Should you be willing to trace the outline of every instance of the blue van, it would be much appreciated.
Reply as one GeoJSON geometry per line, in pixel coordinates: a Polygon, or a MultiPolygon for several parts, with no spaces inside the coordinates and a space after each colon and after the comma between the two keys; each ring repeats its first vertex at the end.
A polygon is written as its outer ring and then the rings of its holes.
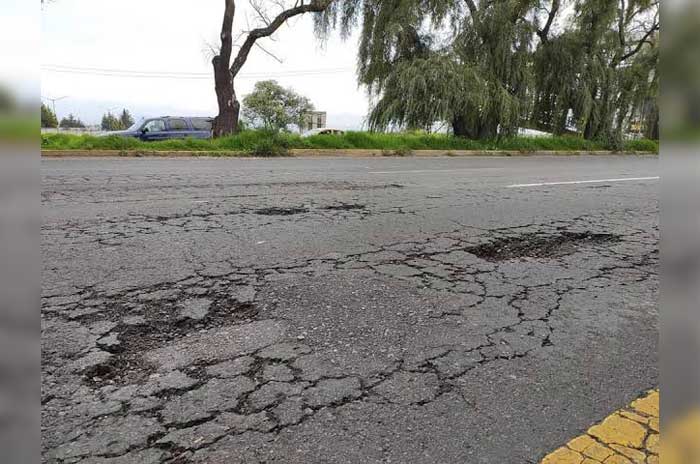
{"type": "Polygon", "coordinates": [[[212,138],[212,132],[213,118],[201,117],[178,117],[164,116],[164,117],[144,119],[136,123],[126,130],[107,133],[106,136],[116,135],[117,136],[138,138],[144,141],[153,141],[185,138],[208,139],[212,138]]]}

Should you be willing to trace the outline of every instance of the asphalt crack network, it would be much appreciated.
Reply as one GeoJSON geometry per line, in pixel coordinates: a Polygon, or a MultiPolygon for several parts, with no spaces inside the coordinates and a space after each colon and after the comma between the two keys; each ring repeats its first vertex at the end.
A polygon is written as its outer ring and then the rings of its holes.
{"type": "MultiPolygon", "coordinates": [[[[46,462],[73,463],[89,457],[124,458],[128,462],[206,462],[206,452],[233,436],[253,433],[274,436],[289,428],[299,427],[323,413],[344,408],[354,403],[399,404],[409,408],[421,408],[454,394],[463,399],[460,380],[468,372],[496,361],[511,361],[554,346],[552,320],[567,297],[613,278],[621,285],[632,285],[656,278],[657,253],[622,254],[611,247],[622,244],[652,242],[655,231],[633,231],[623,236],[582,229],[592,222],[590,217],[565,223],[536,224],[469,234],[462,228],[418,240],[381,245],[365,252],[302,260],[270,267],[238,267],[229,262],[227,272],[202,271],[175,282],[108,293],[89,287],[72,294],[44,298],[42,303],[43,337],[43,455],[46,462]],[[419,291],[465,296],[463,306],[426,311],[425,320],[445,322],[459,328],[476,325],[480,333],[462,330],[476,341],[467,346],[457,343],[437,343],[418,353],[397,357],[371,376],[349,370],[342,374],[328,374],[316,357],[329,347],[315,345],[302,334],[294,337],[291,319],[274,313],[281,303],[260,297],[279,277],[307,279],[325,273],[366,272],[379,278],[399,281],[419,291]],[[574,265],[568,258],[577,253],[593,253],[604,261],[577,279],[563,272],[574,265]],[[550,266],[551,278],[528,278],[521,269],[532,269],[532,264],[550,266]],[[112,436],[117,429],[131,432],[112,436]]],[[[107,223],[107,228],[131,228],[100,237],[100,244],[118,243],[132,234],[147,233],[153,222],[183,228],[195,220],[212,220],[222,213],[187,215],[129,219],[128,224],[107,223]]],[[[300,206],[250,210],[257,215],[287,216],[310,213],[300,206]]],[[[337,213],[369,214],[365,204],[343,203],[318,209],[337,213]]]]}

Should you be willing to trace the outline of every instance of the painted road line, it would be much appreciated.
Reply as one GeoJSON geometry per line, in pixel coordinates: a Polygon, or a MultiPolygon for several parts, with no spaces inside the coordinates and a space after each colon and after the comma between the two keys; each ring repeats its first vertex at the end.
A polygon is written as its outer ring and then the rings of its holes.
{"type": "Polygon", "coordinates": [[[595,464],[599,463],[610,464],[659,464],[659,390],[654,390],[632,403],[627,407],[615,412],[599,423],[593,426],[584,434],[570,441],[565,445],[545,457],[540,464],[595,464]]]}
{"type": "Polygon", "coordinates": [[[545,186],[568,185],[582,184],[599,183],[624,182],[635,181],[659,180],[661,176],[655,176],[651,177],[645,177],[623,178],[603,179],[570,181],[550,182],[508,185],[507,188],[513,188],[536,187],[545,186]]]}

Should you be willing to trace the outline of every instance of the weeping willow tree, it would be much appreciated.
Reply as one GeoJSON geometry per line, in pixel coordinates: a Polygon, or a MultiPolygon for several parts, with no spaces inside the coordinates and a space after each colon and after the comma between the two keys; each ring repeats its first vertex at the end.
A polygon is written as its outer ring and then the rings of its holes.
{"type": "Polygon", "coordinates": [[[533,0],[465,2],[450,0],[348,0],[332,5],[318,23],[322,32],[338,24],[345,33],[358,22],[362,22],[358,61],[359,82],[367,87],[375,102],[369,116],[371,129],[384,129],[391,126],[414,128],[430,127],[437,122],[448,122],[456,135],[478,138],[492,138],[499,133],[510,133],[517,129],[531,76],[530,68],[527,64],[531,53],[532,24],[526,20],[526,14],[533,6],[533,0]]]}
{"type": "Polygon", "coordinates": [[[569,130],[581,132],[585,138],[604,140],[614,144],[620,142],[622,135],[634,123],[643,126],[643,132],[650,137],[658,134],[658,111],[656,107],[658,80],[656,71],[658,63],[658,2],[647,0],[580,0],[575,3],[573,16],[564,22],[570,27],[554,37],[543,36],[533,56],[533,66],[535,78],[534,102],[531,120],[536,127],[559,134],[569,130]]]}
{"type": "Polygon", "coordinates": [[[361,30],[358,59],[358,82],[367,88],[374,101],[369,117],[370,128],[381,130],[391,127],[428,128],[437,122],[448,122],[455,135],[473,138],[487,138],[511,134],[524,124],[559,133],[574,129],[588,138],[617,138],[633,118],[643,118],[648,127],[656,100],[654,78],[658,54],[654,52],[658,25],[658,4],[651,0],[338,0],[316,20],[321,36],[338,27],[345,36],[358,24],[361,30]]]}

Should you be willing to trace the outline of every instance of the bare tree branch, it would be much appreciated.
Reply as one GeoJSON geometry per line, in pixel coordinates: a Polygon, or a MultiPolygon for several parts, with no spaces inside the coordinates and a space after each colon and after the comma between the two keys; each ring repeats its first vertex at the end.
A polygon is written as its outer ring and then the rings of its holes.
{"type": "Polygon", "coordinates": [[[621,56],[617,63],[621,63],[632,57],[638,53],[642,48],[645,44],[650,43],[649,39],[654,33],[660,29],[660,25],[657,20],[652,26],[645,34],[637,43],[635,47],[627,53],[621,56]]]}
{"type": "Polygon", "coordinates": [[[245,63],[251,50],[258,39],[268,37],[273,34],[289,19],[299,15],[311,12],[321,12],[325,10],[333,0],[311,0],[310,3],[306,3],[302,0],[298,0],[294,7],[283,11],[274,18],[267,26],[254,29],[248,33],[247,37],[240,49],[230,68],[232,76],[236,77],[245,63]]]}
{"type": "Polygon", "coordinates": [[[283,60],[275,55],[270,51],[266,49],[261,45],[259,43],[255,43],[255,46],[258,48],[266,54],[271,57],[279,63],[282,64],[283,60]]]}
{"type": "Polygon", "coordinates": [[[249,3],[251,7],[263,24],[267,25],[268,27],[271,21],[268,16],[264,8],[260,3],[259,0],[250,0],[249,3]]]}
{"type": "Polygon", "coordinates": [[[542,42],[547,42],[549,37],[549,33],[555,18],[560,8],[560,0],[552,0],[552,6],[549,12],[547,21],[544,26],[541,30],[537,30],[537,34],[542,42]]]}

